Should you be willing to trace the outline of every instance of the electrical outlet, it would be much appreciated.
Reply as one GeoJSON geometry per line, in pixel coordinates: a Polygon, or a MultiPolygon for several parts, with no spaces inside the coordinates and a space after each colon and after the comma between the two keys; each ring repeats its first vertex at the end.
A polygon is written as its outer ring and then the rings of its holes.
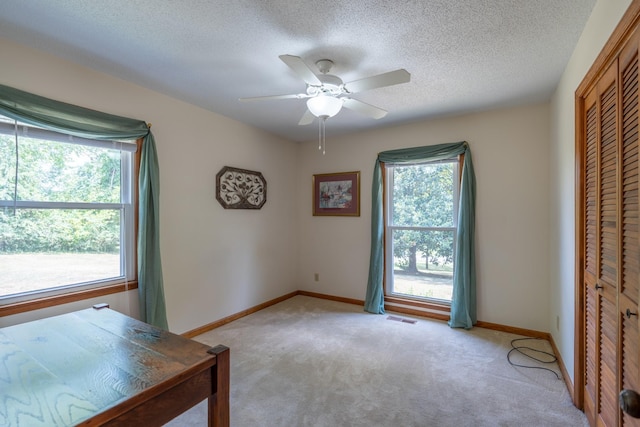
{"type": "Polygon", "coordinates": [[[556,316],[556,328],[559,332],[560,323],[559,316],[556,316]]]}
{"type": "Polygon", "coordinates": [[[314,273],[314,281],[317,282],[319,281],[319,273],[314,273]]]}

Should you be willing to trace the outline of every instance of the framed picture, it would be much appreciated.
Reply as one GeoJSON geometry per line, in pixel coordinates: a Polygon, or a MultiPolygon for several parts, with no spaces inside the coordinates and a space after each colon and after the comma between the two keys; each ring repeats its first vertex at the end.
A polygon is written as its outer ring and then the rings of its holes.
{"type": "Polygon", "coordinates": [[[266,202],[267,190],[267,183],[263,176],[260,172],[236,168],[228,166],[224,166],[216,175],[216,198],[221,205],[226,209],[261,209],[266,202]]]}
{"type": "Polygon", "coordinates": [[[355,172],[348,172],[313,175],[313,216],[360,216],[360,171],[355,172]]]}

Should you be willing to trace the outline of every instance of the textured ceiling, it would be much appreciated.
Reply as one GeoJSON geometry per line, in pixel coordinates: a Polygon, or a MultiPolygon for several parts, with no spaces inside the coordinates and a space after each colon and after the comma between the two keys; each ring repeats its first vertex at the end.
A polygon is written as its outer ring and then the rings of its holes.
{"type": "Polygon", "coordinates": [[[355,98],[390,111],[387,116],[377,121],[346,109],[327,121],[327,136],[433,117],[548,100],[559,80],[596,0],[328,0],[324,1],[264,0],[1,0],[0,5],[0,37],[4,37],[149,88],[296,141],[316,139],[317,125],[297,125],[306,108],[304,100],[294,99],[242,103],[237,98],[305,92],[305,84],[277,56],[284,54],[301,56],[312,69],[317,59],[329,58],[336,63],[331,71],[346,82],[402,68],[412,73],[410,83],[358,93],[355,98]]]}

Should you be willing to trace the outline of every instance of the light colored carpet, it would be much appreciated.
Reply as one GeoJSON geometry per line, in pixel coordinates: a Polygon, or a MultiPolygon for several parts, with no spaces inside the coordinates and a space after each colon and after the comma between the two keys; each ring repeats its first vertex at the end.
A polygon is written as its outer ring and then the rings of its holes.
{"type": "MultiPolygon", "coordinates": [[[[388,315],[411,319],[399,314],[376,315],[365,313],[360,306],[302,296],[298,296],[201,335],[195,339],[212,346],[223,344],[231,348],[231,388],[230,403],[232,427],[360,426],[588,426],[585,415],[573,406],[564,382],[548,371],[514,367],[507,362],[511,340],[520,336],[479,328],[469,331],[449,328],[445,322],[418,318],[415,324],[388,320],[388,315]]],[[[201,404],[171,422],[170,426],[206,426],[206,406],[201,404]]],[[[559,373],[558,364],[541,365],[515,354],[512,361],[548,367],[559,373]]],[[[533,339],[526,344],[551,352],[549,342],[533,339]]]]}

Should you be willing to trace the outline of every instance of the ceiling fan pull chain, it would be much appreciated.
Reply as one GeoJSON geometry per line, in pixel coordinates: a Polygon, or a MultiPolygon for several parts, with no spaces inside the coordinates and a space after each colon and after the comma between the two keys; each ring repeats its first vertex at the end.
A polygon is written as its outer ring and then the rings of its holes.
{"type": "Polygon", "coordinates": [[[326,128],[325,124],[326,120],[328,117],[323,115],[320,119],[320,136],[319,149],[322,149],[322,154],[325,155],[326,147],[326,128]]]}

